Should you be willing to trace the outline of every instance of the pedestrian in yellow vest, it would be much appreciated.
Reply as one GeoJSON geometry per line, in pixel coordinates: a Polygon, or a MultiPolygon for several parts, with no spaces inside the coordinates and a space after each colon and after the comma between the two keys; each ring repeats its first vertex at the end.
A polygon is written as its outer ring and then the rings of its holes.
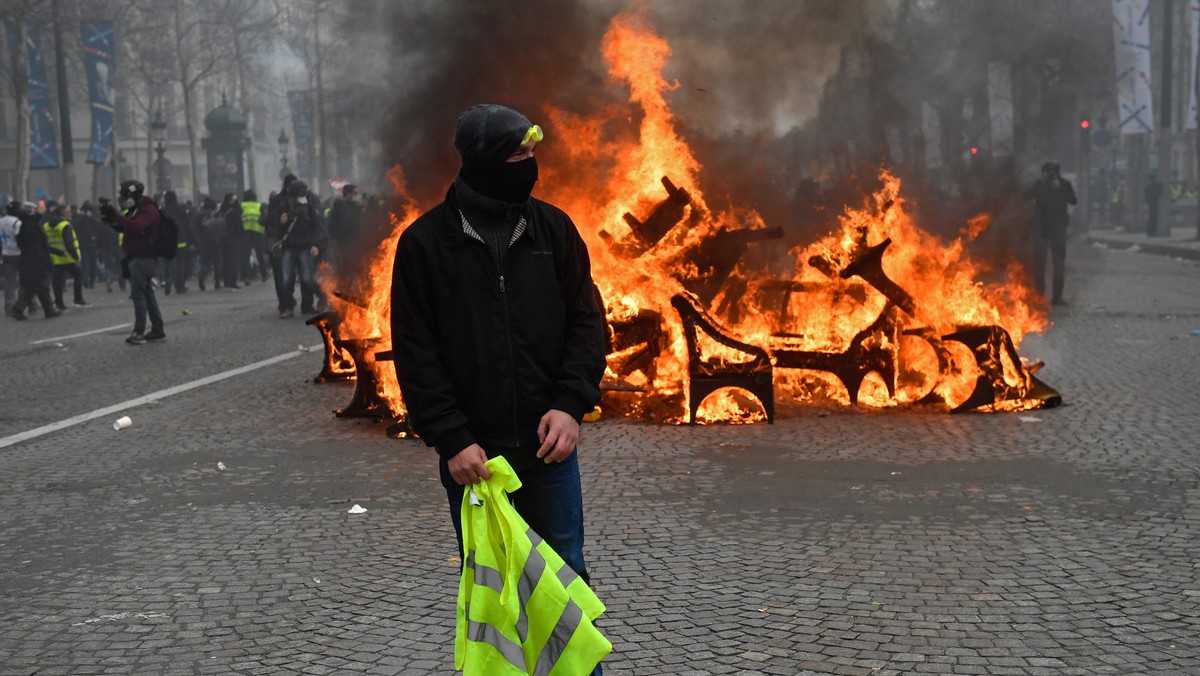
{"type": "Polygon", "coordinates": [[[247,252],[240,258],[243,266],[242,279],[248,282],[252,276],[249,263],[251,254],[255,261],[261,282],[265,283],[270,275],[270,264],[267,254],[265,227],[260,221],[262,216],[262,204],[257,201],[257,196],[254,190],[245,190],[241,207],[241,217],[247,252]]]}
{"type": "Polygon", "coordinates": [[[50,244],[51,259],[53,264],[52,285],[55,304],[60,311],[66,309],[64,300],[65,282],[68,276],[73,278],[74,305],[79,308],[91,305],[83,299],[83,281],[78,244],[74,229],[70,221],[71,215],[71,207],[51,202],[47,204],[47,216],[42,225],[50,244]]]}

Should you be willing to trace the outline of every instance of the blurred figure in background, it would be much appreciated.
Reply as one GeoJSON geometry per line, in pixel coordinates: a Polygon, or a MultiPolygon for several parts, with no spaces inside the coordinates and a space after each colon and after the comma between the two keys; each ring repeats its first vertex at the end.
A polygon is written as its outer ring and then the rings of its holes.
{"type": "Polygon", "coordinates": [[[39,301],[47,319],[59,316],[62,312],[56,308],[51,298],[51,280],[53,265],[50,255],[49,241],[41,224],[41,218],[34,203],[25,202],[20,205],[19,209],[10,205],[10,212],[17,216],[21,223],[17,236],[17,244],[21,252],[19,263],[19,290],[17,298],[10,315],[17,320],[26,320],[25,311],[35,299],[39,301]]]}
{"type": "Polygon", "coordinates": [[[242,288],[238,283],[240,255],[244,247],[244,235],[240,205],[235,193],[227,193],[224,198],[219,211],[223,219],[223,225],[220,230],[221,270],[220,278],[225,289],[234,290],[242,288]]]}
{"type": "Polygon", "coordinates": [[[1045,264],[1048,253],[1053,264],[1052,301],[1053,305],[1066,305],[1063,294],[1068,223],[1068,206],[1077,204],[1077,199],[1071,182],[1061,176],[1059,163],[1048,161],[1043,164],[1041,176],[1025,193],[1025,200],[1034,202],[1033,259],[1032,269],[1036,290],[1045,295],[1045,264]]]}
{"type": "Polygon", "coordinates": [[[81,206],[74,222],[75,231],[78,240],[81,257],[81,271],[84,289],[93,289],[97,278],[102,276],[102,267],[100,259],[101,242],[104,228],[102,223],[97,218],[95,209],[90,201],[85,201],[81,206]]]}
{"type": "Polygon", "coordinates": [[[270,263],[267,257],[266,248],[265,228],[261,221],[263,220],[263,205],[259,202],[255,191],[246,189],[241,206],[241,215],[244,241],[246,250],[241,257],[242,273],[243,282],[249,283],[254,277],[250,262],[252,256],[257,268],[257,273],[263,283],[267,281],[269,274],[270,263]]]}
{"type": "Polygon", "coordinates": [[[66,278],[71,277],[73,281],[73,302],[76,307],[84,307],[88,306],[83,297],[83,279],[81,271],[80,254],[74,228],[70,220],[71,216],[70,207],[49,201],[43,227],[49,243],[53,268],[52,283],[55,305],[60,311],[66,309],[64,297],[66,278]]]}

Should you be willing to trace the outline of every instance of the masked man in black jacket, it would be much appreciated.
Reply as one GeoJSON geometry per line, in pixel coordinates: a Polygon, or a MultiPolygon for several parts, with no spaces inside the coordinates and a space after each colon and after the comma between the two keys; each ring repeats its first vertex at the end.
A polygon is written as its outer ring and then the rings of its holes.
{"type": "Polygon", "coordinates": [[[602,311],[594,296],[587,248],[571,219],[562,210],[530,196],[538,175],[534,149],[543,132],[518,111],[499,105],[476,105],[459,116],[453,141],[463,163],[443,202],[416,220],[399,239],[393,274],[391,322],[397,374],[414,431],[440,455],[440,471],[461,548],[460,508],[464,487],[489,476],[484,464],[489,457],[505,456],[524,484],[512,495],[514,507],[583,579],[588,579],[583,557],[583,512],[576,448],[580,420],[600,399],[599,385],[605,366],[602,311]]]}

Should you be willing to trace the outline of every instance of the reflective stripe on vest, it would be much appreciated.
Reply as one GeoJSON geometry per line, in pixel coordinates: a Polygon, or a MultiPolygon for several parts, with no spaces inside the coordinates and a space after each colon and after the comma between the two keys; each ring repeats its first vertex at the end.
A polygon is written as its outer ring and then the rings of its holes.
{"type": "Polygon", "coordinates": [[[265,227],[258,222],[261,214],[261,203],[252,201],[241,203],[241,217],[243,230],[247,232],[265,233],[265,227]]]}
{"type": "Polygon", "coordinates": [[[465,494],[462,510],[464,557],[459,592],[459,612],[455,646],[455,665],[466,674],[569,674],[589,672],[613,647],[591,623],[605,608],[586,583],[559,555],[525,523],[508,501],[506,494],[520,487],[520,481],[504,458],[494,458],[486,463],[492,477],[465,494]],[[489,540],[489,536],[502,538],[499,542],[489,540]]]}
{"type": "Polygon", "coordinates": [[[68,220],[64,220],[54,225],[47,223],[43,223],[43,229],[49,241],[49,246],[51,250],[51,260],[54,265],[65,265],[74,263],[77,260],[69,254],[66,249],[64,233],[66,228],[70,225],[68,220]],[[54,249],[63,253],[54,253],[54,249]]]}

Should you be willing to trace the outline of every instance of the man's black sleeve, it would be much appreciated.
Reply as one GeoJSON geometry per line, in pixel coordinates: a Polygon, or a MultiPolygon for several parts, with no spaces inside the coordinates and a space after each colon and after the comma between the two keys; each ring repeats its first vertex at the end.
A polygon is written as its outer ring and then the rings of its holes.
{"type": "Polygon", "coordinates": [[[398,243],[392,278],[391,326],[395,367],[403,398],[413,429],[428,446],[435,447],[447,460],[476,442],[467,428],[468,419],[458,406],[451,382],[440,361],[433,296],[429,285],[438,279],[430,270],[417,238],[402,235],[398,243]]]}
{"type": "Polygon", "coordinates": [[[567,268],[560,277],[563,281],[562,292],[566,307],[564,352],[556,377],[555,396],[552,408],[566,412],[578,421],[598,403],[601,395],[599,387],[606,365],[604,346],[604,311],[598,302],[590,270],[590,260],[586,246],[573,223],[567,218],[565,263],[567,268]]]}

